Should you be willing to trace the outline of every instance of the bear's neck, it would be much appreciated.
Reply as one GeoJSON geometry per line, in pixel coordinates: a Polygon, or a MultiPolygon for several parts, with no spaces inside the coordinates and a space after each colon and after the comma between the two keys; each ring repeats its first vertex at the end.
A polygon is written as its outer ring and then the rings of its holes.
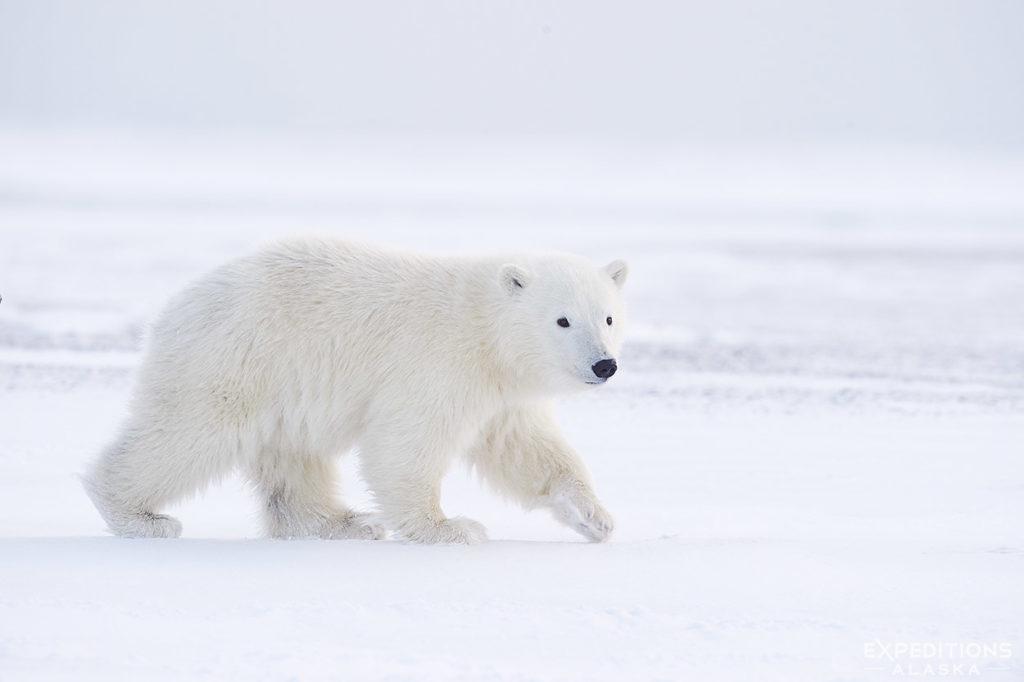
{"type": "Polygon", "coordinates": [[[504,310],[507,304],[506,295],[496,281],[502,263],[492,259],[480,259],[460,284],[464,288],[457,299],[465,302],[466,317],[459,322],[465,325],[466,334],[461,335],[460,346],[465,358],[467,371],[483,381],[488,397],[507,405],[518,404],[544,396],[543,388],[525,371],[526,365],[514,346],[508,343],[512,331],[507,328],[504,310]]]}

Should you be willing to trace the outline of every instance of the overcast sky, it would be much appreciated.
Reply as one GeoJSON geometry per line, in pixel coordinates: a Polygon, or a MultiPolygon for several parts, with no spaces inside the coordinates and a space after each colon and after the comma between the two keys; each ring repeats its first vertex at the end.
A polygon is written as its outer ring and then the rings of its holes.
{"type": "Polygon", "coordinates": [[[0,0],[0,124],[34,126],[199,129],[327,129],[339,132],[485,133],[489,134],[751,140],[777,142],[832,140],[1024,147],[1024,2],[975,0],[752,2],[505,2],[404,0],[396,2],[258,2],[250,0],[102,1],[0,0]]]}

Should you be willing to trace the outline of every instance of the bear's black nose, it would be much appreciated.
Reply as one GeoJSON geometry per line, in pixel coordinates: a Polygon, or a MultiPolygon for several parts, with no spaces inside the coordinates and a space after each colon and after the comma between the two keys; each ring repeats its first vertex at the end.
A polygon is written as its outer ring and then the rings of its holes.
{"type": "Polygon", "coordinates": [[[592,370],[596,376],[602,379],[606,379],[614,375],[617,369],[617,364],[615,359],[604,359],[599,361],[592,366],[592,370]]]}

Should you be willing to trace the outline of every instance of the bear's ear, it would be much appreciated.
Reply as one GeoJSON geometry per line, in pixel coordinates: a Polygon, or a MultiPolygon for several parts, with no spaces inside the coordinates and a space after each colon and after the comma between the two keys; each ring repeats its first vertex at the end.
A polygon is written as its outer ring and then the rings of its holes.
{"type": "Polygon", "coordinates": [[[621,289],[628,275],[628,267],[625,261],[621,260],[615,260],[603,268],[615,283],[617,287],[621,289]]]}
{"type": "Polygon", "coordinates": [[[507,264],[501,267],[500,280],[504,289],[511,295],[517,294],[527,287],[529,283],[529,274],[522,267],[512,264],[507,264]]]}

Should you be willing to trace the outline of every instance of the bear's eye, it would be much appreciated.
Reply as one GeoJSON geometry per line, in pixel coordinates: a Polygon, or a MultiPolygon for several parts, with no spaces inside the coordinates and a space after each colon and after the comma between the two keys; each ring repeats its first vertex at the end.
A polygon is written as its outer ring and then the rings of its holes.
{"type": "Polygon", "coordinates": [[[608,326],[611,326],[613,323],[613,318],[610,316],[606,318],[606,322],[608,326]]]}
{"type": "Polygon", "coordinates": [[[562,317],[557,320],[557,324],[562,328],[566,328],[570,327],[570,324],[566,317],[562,317]]]}

